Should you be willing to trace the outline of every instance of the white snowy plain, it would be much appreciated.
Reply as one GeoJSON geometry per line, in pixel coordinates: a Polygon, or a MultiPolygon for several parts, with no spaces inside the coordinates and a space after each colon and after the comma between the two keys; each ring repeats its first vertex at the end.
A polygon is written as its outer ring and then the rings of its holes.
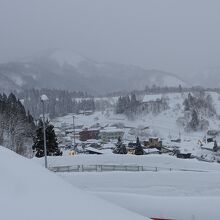
{"type": "MultiPolygon", "coordinates": [[[[220,202],[220,165],[217,163],[212,163],[202,162],[195,159],[180,159],[167,155],[145,155],[141,156],[131,155],[119,155],[110,154],[106,155],[82,155],[58,157],[49,157],[49,166],[55,166],[81,164],[105,164],[136,165],[157,166],[159,171],[155,172],[150,171],[142,172],[98,172],[60,173],[58,174],[74,186],[81,188],[81,189],[108,201],[141,215],[150,217],[157,217],[169,219],[184,220],[208,220],[220,219],[220,214],[218,206],[220,202]],[[172,171],[164,171],[165,168],[172,168],[172,171]],[[196,171],[180,171],[181,169],[194,170],[196,171]]],[[[35,159],[35,161],[43,165],[43,159],[35,159]]]]}
{"type": "Polygon", "coordinates": [[[93,195],[90,195],[75,187],[65,181],[55,174],[47,170],[29,159],[24,158],[16,154],[5,148],[0,147],[0,168],[1,172],[0,191],[0,220],[42,220],[46,219],[53,220],[68,220],[72,219],[83,220],[110,220],[114,219],[137,220],[146,220],[147,218],[105,201],[97,198],[93,195]]]}
{"type": "Polygon", "coordinates": [[[173,172],[120,172],[96,173],[64,173],[60,174],[63,178],[67,180],[75,186],[77,186],[92,194],[118,205],[129,210],[145,216],[181,220],[213,220],[220,219],[220,214],[218,205],[220,202],[220,172],[203,173],[183,172],[177,172],[173,171],[173,172]]]}

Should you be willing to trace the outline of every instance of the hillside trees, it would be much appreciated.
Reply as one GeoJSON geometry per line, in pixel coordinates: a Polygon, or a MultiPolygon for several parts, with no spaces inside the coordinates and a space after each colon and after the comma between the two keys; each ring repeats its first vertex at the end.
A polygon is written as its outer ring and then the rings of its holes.
{"type": "Polygon", "coordinates": [[[26,109],[35,117],[33,118],[39,118],[39,117],[42,112],[42,105],[40,99],[41,95],[44,94],[49,98],[47,102],[45,102],[45,109],[46,113],[48,113],[50,118],[58,117],[59,116],[63,116],[69,113],[77,113],[81,111],[95,111],[95,103],[93,98],[88,96],[85,92],[85,94],[80,92],[69,92],[64,90],[50,89],[27,89],[22,92],[17,94],[23,102],[23,103],[26,109]]]}
{"type": "Polygon", "coordinates": [[[31,152],[30,150],[30,146],[32,143],[32,138],[35,132],[35,126],[33,117],[31,116],[29,112],[26,113],[25,109],[21,102],[17,99],[13,93],[12,93],[7,96],[4,94],[0,96],[0,144],[22,155],[26,156],[30,156],[31,152]]]}
{"type": "Polygon", "coordinates": [[[163,111],[168,109],[169,107],[167,101],[165,97],[163,97],[160,99],[145,102],[141,102],[137,100],[135,94],[131,94],[131,96],[120,96],[116,104],[116,108],[115,110],[116,114],[124,114],[130,118],[132,119],[133,118],[138,115],[142,114],[146,114],[151,113],[156,115],[163,111]]]}
{"type": "Polygon", "coordinates": [[[136,113],[135,112],[137,108],[137,107],[140,103],[136,98],[136,96],[133,92],[130,97],[129,95],[124,96],[120,96],[118,99],[116,106],[116,114],[127,114],[127,115],[132,113],[136,113]]]}
{"type": "Polygon", "coordinates": [[[206,93],[202,91],[193,95],[190,92],[188,95],[185,99],[183,103],[184,108],[185,120],[186,121],[185,130],[190,131],[195,131],[207,129],[208,125],[209,125],[208,120],[204,119],[207,118],[212,117],[216,115],[216,112],[211,95],[206,93]]]}
{"type": "Polygon", "coordinates": [[[204,116],[210,117],[215,115],[216,113],[215,107],[214,107],[212,98],[210,94],[201,93],[193,95],[190,93],[189,93],[187,98],[186,98],[183,103],[185,112],[186,111],[191,111],[192,113],[194,109],[196,111],[199,113],[204,116]]]}

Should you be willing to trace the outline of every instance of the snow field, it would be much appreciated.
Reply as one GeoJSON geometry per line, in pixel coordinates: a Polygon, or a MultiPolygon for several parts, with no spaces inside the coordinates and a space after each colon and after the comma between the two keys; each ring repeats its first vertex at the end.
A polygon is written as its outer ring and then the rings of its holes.
{"type": "Polygon", "coordinates": [[[27,159],[17,155],[6,148],[0,147],[0,169],[1,173],[0,190],[0,205],[1,209],[0,214],[0,219],[5,220],[45,220],[43,219],[59,220],[63,219],[68,220],[76,219],[83,220],[108,220],[117,219],[134,220],[132,219],[142,220],[147,219],[147,216],[143,217],[130,211],[104,201],[86,193],[63,180],[53,173],[43,168],[29,159],[27,159]]]}
{"type": "MultiPolygon", "coordinates": [[[[78,165],[82,164],[87,165],[111,164],[122,165],[143,165],[158,168],[159,172],[119,172],[85,173],[59,173],[60,176],[73,185],[78,187],[90,193],[141,215],[151,217],[157,217],[184,220],[213,220],[220,219],[220,213],[217,206],[220,202],[220,165],[217,163],[212,163],[202,162],[195,159],[185,160],[167,155],[146,155],[142,156],[128,155],[78,155],[71,157],[54,158],[54,157],[49,158],[49,166],[78,165]],[[183,169],[200,171],[202,172],[179,171],[183,169]],[[165,168],[170,169],[171,167],[172,171],[164,171],[165,168]]],[[[202,140],[206,132],[200,132],[186,133],[176,123],[176,119],[183,115],[183,108],[182,104],[187,94],[172,93],[164,95],[168,97],[169,109],[157,115],[150,114],[139,117],[132,121],[127,119],[124,115],[116,115],[110,111],[106,114],[101,112],[96,112],[92,115],[88,116],[80,115],[76,115],[76,125],[84,125],[84,127],[89,127],[97,123],[103,126],[110,125],[116,123],[122,123],[127,127],[132,127],[136,128],[149,126],[162,138],[164,143],[171,144],[170,138],[178,138],[181,132],[182,143],[171,143],[179,148],[183,152],[191,152],[193,155],[208,154],[212,157],[212,153],[201,149],[198,144],[198,140],[202,140]]],[[[210,92],[218,115],[220,113],[220,105],[219,94],[210,92]]],[[[210,129],[219,129],[220,121],[216,118],[209,118],[210,129]]],[[[65,122],[71,126],[72,120],[71,115],[57,119],[57,125],[65,122]]],[[[157,95],[147,95],[142,98],[145,101],[155,100],[162,97],[162,93],[157,95]]],[[[43,164],[43,160],[36,159],[37,162],[43,164]]],[[[125,129],[125,139],[129,131],[125,129]]]]}
{"type": "Polygon", "coordinates": [[[61,176],[72,184],[92,194],[118,205],[131,211],[133,211],[144,216],[166,218],[182,220],[196,220],[219,219],[220,215],[219,210],[217,205],[220,201],[220,172],[204,172],[200,173],[188,172],[139,172],[135,173],[129,172],[111,172],[107,173],[62,173],[61,176]]]}

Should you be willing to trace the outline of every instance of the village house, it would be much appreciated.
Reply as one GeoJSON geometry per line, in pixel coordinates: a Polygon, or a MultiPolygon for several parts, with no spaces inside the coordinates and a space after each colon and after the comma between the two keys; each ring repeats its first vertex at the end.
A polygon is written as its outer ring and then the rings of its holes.
{"type": "Polygon", "coordinates": [[[109,142],[111,140],[115,140],[119,138],[119,137],[122,138],[124,134],[124,131],[120,129],[112,127],[107,127],[105,128],[101,130],[100,129],[99,138],[104,142],[109,142]]]}
{"type": "Polygon", "coordinates": [[[79,132],[79,137],[80,141],[86,141],[92,139],[96,139],[96,141],[99,137],[99,130],[97,129],[90,130],[86,129],[84,130],[79,132]]]}

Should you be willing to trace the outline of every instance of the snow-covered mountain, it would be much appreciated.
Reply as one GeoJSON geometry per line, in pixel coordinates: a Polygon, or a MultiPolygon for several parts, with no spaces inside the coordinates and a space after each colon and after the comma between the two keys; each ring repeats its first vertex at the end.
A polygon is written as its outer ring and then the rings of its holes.
{"type": "MultiPolygon", "coordinates": [[[[151,86],[154,84],[160,86],[171,86],[186,85],[186,83],[175,75],[159,70],[147,70],[138,66],[132,65],[127,65],[112,63],[100,63],[74,52],[70,50],[61,50],[56,49],[45,51],[30,58],[20,61],[0,64],[0,77],[9,82],[7,88],[16,89],[28,87],[39,87],[56,88],[72,90],[86,91],[91,93],[98,94],[122,90],[126,90],[143,89],[146,85],[151,86]]],[[[4,85],[4,80],[1,81],[4,85]]]]}

